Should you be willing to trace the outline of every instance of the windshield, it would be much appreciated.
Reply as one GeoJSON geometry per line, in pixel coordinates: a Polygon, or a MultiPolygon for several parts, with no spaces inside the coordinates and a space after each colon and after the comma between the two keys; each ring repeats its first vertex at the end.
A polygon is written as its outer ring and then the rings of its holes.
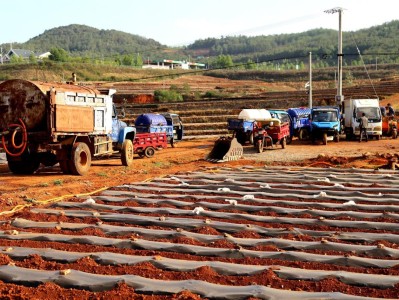
{"type": "Polygon", "coordinates": [[[313,113],[312,118],[314,122],[334,122],[338,121],[337,112],[335,111],[313,111],[313,113]]]}
{"type": "Polygon", "coordinates": [[[362,107],[356,109],[356,118],[358,119],[362,117],[362,113],[365,113],[366,117],[370,120],[374,120],[377,121],[381,120],[381,111],[379,107],[362,107]]]}

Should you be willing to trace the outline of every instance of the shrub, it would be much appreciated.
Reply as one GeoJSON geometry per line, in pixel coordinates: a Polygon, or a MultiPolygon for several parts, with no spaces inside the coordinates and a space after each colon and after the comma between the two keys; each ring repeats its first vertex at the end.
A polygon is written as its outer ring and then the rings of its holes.
{"type": "Polygon", "coordinates": [[[155,90],[154,93],[154,98],[160,102],[181,102],[183,101],[183,97],[181,94],[174,90],[155,90]]]}

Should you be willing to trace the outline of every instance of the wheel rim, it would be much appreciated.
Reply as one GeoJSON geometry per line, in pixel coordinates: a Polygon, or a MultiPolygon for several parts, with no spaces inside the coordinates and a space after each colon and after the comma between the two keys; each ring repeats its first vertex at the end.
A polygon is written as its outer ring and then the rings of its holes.
{"type": "Polygon", "coordinates": [[[68,161],[70,162],[69,166],[72,174],[77,175],[85,175],[88,171],[91,165],[91,154],[90,150],[86,144],[82,142],[79,142],[75,143],[72,149],[72,160],[68,161]]]}

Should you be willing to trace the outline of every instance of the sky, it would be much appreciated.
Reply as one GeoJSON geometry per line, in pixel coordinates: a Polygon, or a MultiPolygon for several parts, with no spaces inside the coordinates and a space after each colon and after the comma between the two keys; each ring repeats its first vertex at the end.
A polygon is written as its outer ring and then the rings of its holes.
{"type": "Polygon", "coordinates": [[[85,25],[99,29],[108,30],[112,29],[138,35],[155,40],[166,46],[182,46],[192,44],[195,40],[213,37],[245,35],[249,36],[304,32],[311,29],[320,28],[325,28],[338,30],[339,18],[338,13],[334,14],[325,13],[325,11],[337,7],[343,8],[342,21],[342,31],[353,31],[374,26],[399,19],[399,0],[380,0],[376,1],[366,0],[218,0],[147,0],[143,1],[131,0],[70,0],[63,2],[51,0],[17,0],[1,7],[1,17],[0,44],[16,42],[23,43],[53,28],[75,24],[85,25]]]}

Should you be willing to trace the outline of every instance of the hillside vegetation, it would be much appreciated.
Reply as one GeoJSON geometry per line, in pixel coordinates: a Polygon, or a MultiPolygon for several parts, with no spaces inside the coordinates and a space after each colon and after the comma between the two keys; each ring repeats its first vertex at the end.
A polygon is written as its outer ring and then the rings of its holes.
{"type": "MultiPolygon", "coordinates": [[[[155,40],[115,30],[101,30],[83,25],[74,24],[47,30],[43,33],[21,44],[13,44],[13,48],[23,48],[38,52],[44,52],[56,48],[64,49],[73,57],[84,57],[86,61],[114,61],[120,56],[127,55],[140,56],[143,61],[149,60],[154,61],[162,59],[188,59],[208,64],[212,66],[214,59],[221,55],[231,56],[234,64],[251,62],[259,64],[273,68],[292,68],[297,65],[302,66],[308,62],[308,53],[312,52],[315,65],[321,67],[332,66],[336,65],[337,45],[337,30],[315,29],[300,33],[250,37],[244,36],[231,36],[198,40],[192,44],[181,48],[171,48],[161,44],[155,40]]],[[[357,65],[362,64],[361,59],[367,64],[377,61],[381,63],[399,63],[397,52],[397,46],[399,42],[399,21],[396,20],[376,26],[352,32],[343,32],[343,42],[344,64],[349,65],[357,65]]],[[[9,44],[2,44],[3,49],[9,49],[9,44]]]]}

